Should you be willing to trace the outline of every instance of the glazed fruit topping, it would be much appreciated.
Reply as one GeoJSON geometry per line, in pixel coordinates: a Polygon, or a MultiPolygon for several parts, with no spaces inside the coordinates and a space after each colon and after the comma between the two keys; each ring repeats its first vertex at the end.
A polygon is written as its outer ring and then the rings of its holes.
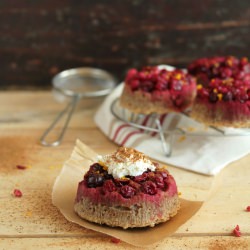
{"type": "Polygon", "coordinates": [[[211,103],[215,103],[219,101],[237,101],[243,103],[250,101],[250,64],[247,58],[243,58],[239,59],[235,57],[231,56],[223,57],[202,58],[195,61],[189,65],[188,70],[190,74],[194,75],[197,79],[198,84],[197,87],[198,93],[198,97],[203,98],[207,98],[211,103]]]}
{"type": "Polygon", "coordinates": [[[134,196],[136,192],[134,188],[128,185],[123,186],[121,187],[120,192],[124,198],[130,198],[134,196]]]}
{"type": "Polygon", "coordinates": [[[153,195],[157,193],[157,187],[155,183],[151,181],[148,181],[144,182],[142,186],[144,188],[142,189],[144,193],[148,194],[153,195]]]}
{"type": "Polygon", "coordinates": [[[142,174],[138,176],[126,176],[122,178],[113,178],[113,176],[108,174],[107,170],[102,166],[98,163],[94,163],[96,164],[91,165],[89,171],[85,174],[84,179],[85,184],[90,188],[95,188],[100,187],[103,193],[113,192],[117,192],[121,194],[125,198],[130,198],[134,196],[138,193],[142,192],[149,195],[155,195],[159,190],[166,191],[168,188],[168,171],[164,169],[157,168],[156,172],[149,169],[142,174]]]}
{"type": "Polygon", "coordinates": [[[170,91],[177,92],[181,91],[184,85],[189,85],[194,83],[194,78],[182,70],[177,70],[169,71],[165,69],[159,69],[158,67],[148,66],[143,68],[140,70],[134,69],[130,69],[127,74],[125,81],[130,87],[132,91],[141,90],[146,91],[144,92],[163,91],[167,90],[170,91]]]}

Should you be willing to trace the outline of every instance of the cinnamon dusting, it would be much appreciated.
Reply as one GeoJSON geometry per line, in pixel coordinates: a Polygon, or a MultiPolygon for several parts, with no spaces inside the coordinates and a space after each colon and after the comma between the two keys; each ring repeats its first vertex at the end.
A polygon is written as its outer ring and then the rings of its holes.
{"type": "Polygon", "coordinates": [[[140,160],[144,161],[148,161],[149,159],[142,153],[132,148],[122,147],[121,147],[117,149],[117,150],[114,154],[110,156],[110,159],[114,161],[115,162],[120,163],[124,162],[128,159],[133,163],[134,163],[140,160]]]}

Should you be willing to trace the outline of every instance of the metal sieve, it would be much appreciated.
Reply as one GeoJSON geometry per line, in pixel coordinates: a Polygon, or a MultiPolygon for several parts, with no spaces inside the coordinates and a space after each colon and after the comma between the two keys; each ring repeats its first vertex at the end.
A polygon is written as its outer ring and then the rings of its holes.
{"type": "Polygon", "coordinates": [[[115,86],[117,82],[111,74],[104,70],[93,68],[83,67],[85,68],[78,68],[66,70],[61,72],[55,76],[52,80],[53,90],[61,94],[65,97],[69,97],[70,101],[66,107],[59,113],[55,119],[48,128],[44,132],[40,139],[40,143],[45,146],[58,146],[62,140],[76,106],[80,99],[89,98],[95,98],[104,96],[110,93],[115,86]],[[47,141],[47,138],[50,133],[64,116],[66,116],[66,119],[57,139],[50,142],[47,141]]]}

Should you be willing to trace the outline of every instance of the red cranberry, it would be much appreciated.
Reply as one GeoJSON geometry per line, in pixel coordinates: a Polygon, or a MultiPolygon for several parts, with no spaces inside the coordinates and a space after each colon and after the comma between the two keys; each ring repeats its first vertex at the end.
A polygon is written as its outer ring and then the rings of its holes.
{"type": "Polygon", "coordinates": [[[140,184],[132,180],[129,181],[129,186],[133,187],[135,190],[139,190],[141,186],[140,184]]]}
{"type": "Polygon", "coordinates": [[[151,92],[154,88],[154,83],[150,81],[145,81],[141,87],[143,91],[144,90],[146,92],[151,92]]]}
{"type": "Polygon", "coordinates": [[[142,189],[144,193],[151,195],[153,195],[157,193],[157,187],[155,183],[151,181],[146,181],[146,182],[142,184],[142,189]]]}
{"type": "Polygon", "coordinates": [[[27,167],[28,166],[21,165],[17,165],[16,168],[21,170],[25,170],[27,167]]]}
{"type": "Polygon", "coordinates": [[[92,174],[87,175],[86,178],[87,186],[90,188],[101,186],[102,186],[104,181],[104,177],[102,175],[98,174],[90,173],[92,174]]]}
{"type": "Polygon", "coordinates": [[[250,101],[250,90],[249,88],[247,92],[248,98],[250,101]]]}
{"type": "Polygon", "coordinates": [[[165,187],[164,185],[164,190],[167,190],[169,185],[169,181],[167,177],[165,180],[164,178],[165,187]]]}
{"type": "Polygon", "coordinates": [[[147,175],[148,179],[153,180],[154,180],[155,176],[155,172],[150,171],[150,172],[147,173],[147,175]]]}
{"type": "Polygon", "coordinates": [[[182,89],[182,85],[181,81],[173,80],[172,85],[171,87],[173,87],[171,88],[177,91],[180,91],[182,89]]]}
{"type": "Polygon", "coordinates": [[[118,187],[120,187],[128,184],[129,183],[129,179],[127,178],[125,179],[114,179],[115,185],[118,187]]]}
{"type": "Polygon", "coordinates": [[[163,177],[159,174],[157,174],[155,178],[155,182],[158,188],[163,189],[164,189],[165,185],[163,177]]]}
{"type": "Polygon", "coordinates": [[[209,96],[209,100],[212,104],[213,103],[217,102],[218,98],[216,93],[212,92],[210,92],[209,96]]]}
{"type": "Polygon", "coordinates": [[[131,79],[132,78],[136,75],[137,75],[138,71],[135,69],[130,69],[127,74],[126,79],[127,80],[131,79]]]}
{"type": "Polygon", "coordinates": [[[133,90],[137,90],[139,86],[139,84],[140,84],[138,80],[132,80],[130,83],[131,89],[133,90]]]}
{"type": "Polygon", "coordinates": [[[148,175],[147,173],[143,173],[142,175],[136,176],[135,176],[133,180],[136,182],[139,182],[137,183],[145,181],[147,179],[148,175]]]}
{"type": "Polygon", "coordinates": [[[232,76],[232,74],[233,74],[231,69],[227,68],[221,68],[221,74],[222,78],[228,78],[232,76]]]}
{"type": "Polygon", "coordinates": [[[117,190],[117,189],[113,181],[111,180],[107,180],[106,182],[105,180],[103,187],[104,191],[112,192],[117,190]]]}
{"type": "Polygon", "coordinates": [[[165,170],[161,170],[163,171],[156,171],[157,176],[159,173],[164,179],[168,177],[168,172],[165,170]]]}
{"type": "Polygon", "coordinates": [[[155,84],[155,89],[158,90],[163,91],[161,90],[166,90],[168,85],[167,86],[167,82],[162,81],[158,81],[156,85],[155,84]]]}
{"type": "Polygon", "coordinates": [[[207,89],[203,88],[198,91],[198,95],[202,97],[208,97],[209,95],[209,93],[207,89]]]}
{"type": "Polygon", "coordinates": [[[223,100],[226,101],[232,101],[233,99],[233,95],[230,91],[226,93],[223,95],[223,100]]]}
{"type": "Polygon", "coordinates": [[[136,192],[134,188],[128,185],[124,185],[126,186],[122,186],[120,190],[121,193],[124,198],[130,198],[134,196],[136,192]]]}
{"type": "Polygon", "coordinates": [[[237,99],[238,100],[240,101],[238,102],[245,103],[248,99],[248,95],[246,94],[242,94],[244,93],[241,94],[236,97],[237,99]]]}
{"type": "Polygon", "coordinates": [[[22,197],[22,192],[18,189],[14,189],[13,193],[15,197],[22,197]]]}

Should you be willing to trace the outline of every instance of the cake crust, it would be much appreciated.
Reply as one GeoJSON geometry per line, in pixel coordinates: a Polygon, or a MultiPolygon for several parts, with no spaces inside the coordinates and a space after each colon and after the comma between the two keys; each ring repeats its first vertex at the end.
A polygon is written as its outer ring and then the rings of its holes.
{"type": "Polygon", "coordinates": [[[87,220],[93,222],[100,224],[104,224],[113,227],[121,227],[124,229],[138,227],[145,227],[149,226],[152,227],[160,223],[164,222],[168,220],[172,217],[176,215],[180,207],[180,202],[177,194],[172,197],[167,197],[162,199],[161,203],[155,203],[143,202],[129,206],[108,206],[104,204],[96,204],[92,203],[90,199],[81,199],[79,202],[75,203],[74,209],[77,214],[82,218],[87,220]]]}

